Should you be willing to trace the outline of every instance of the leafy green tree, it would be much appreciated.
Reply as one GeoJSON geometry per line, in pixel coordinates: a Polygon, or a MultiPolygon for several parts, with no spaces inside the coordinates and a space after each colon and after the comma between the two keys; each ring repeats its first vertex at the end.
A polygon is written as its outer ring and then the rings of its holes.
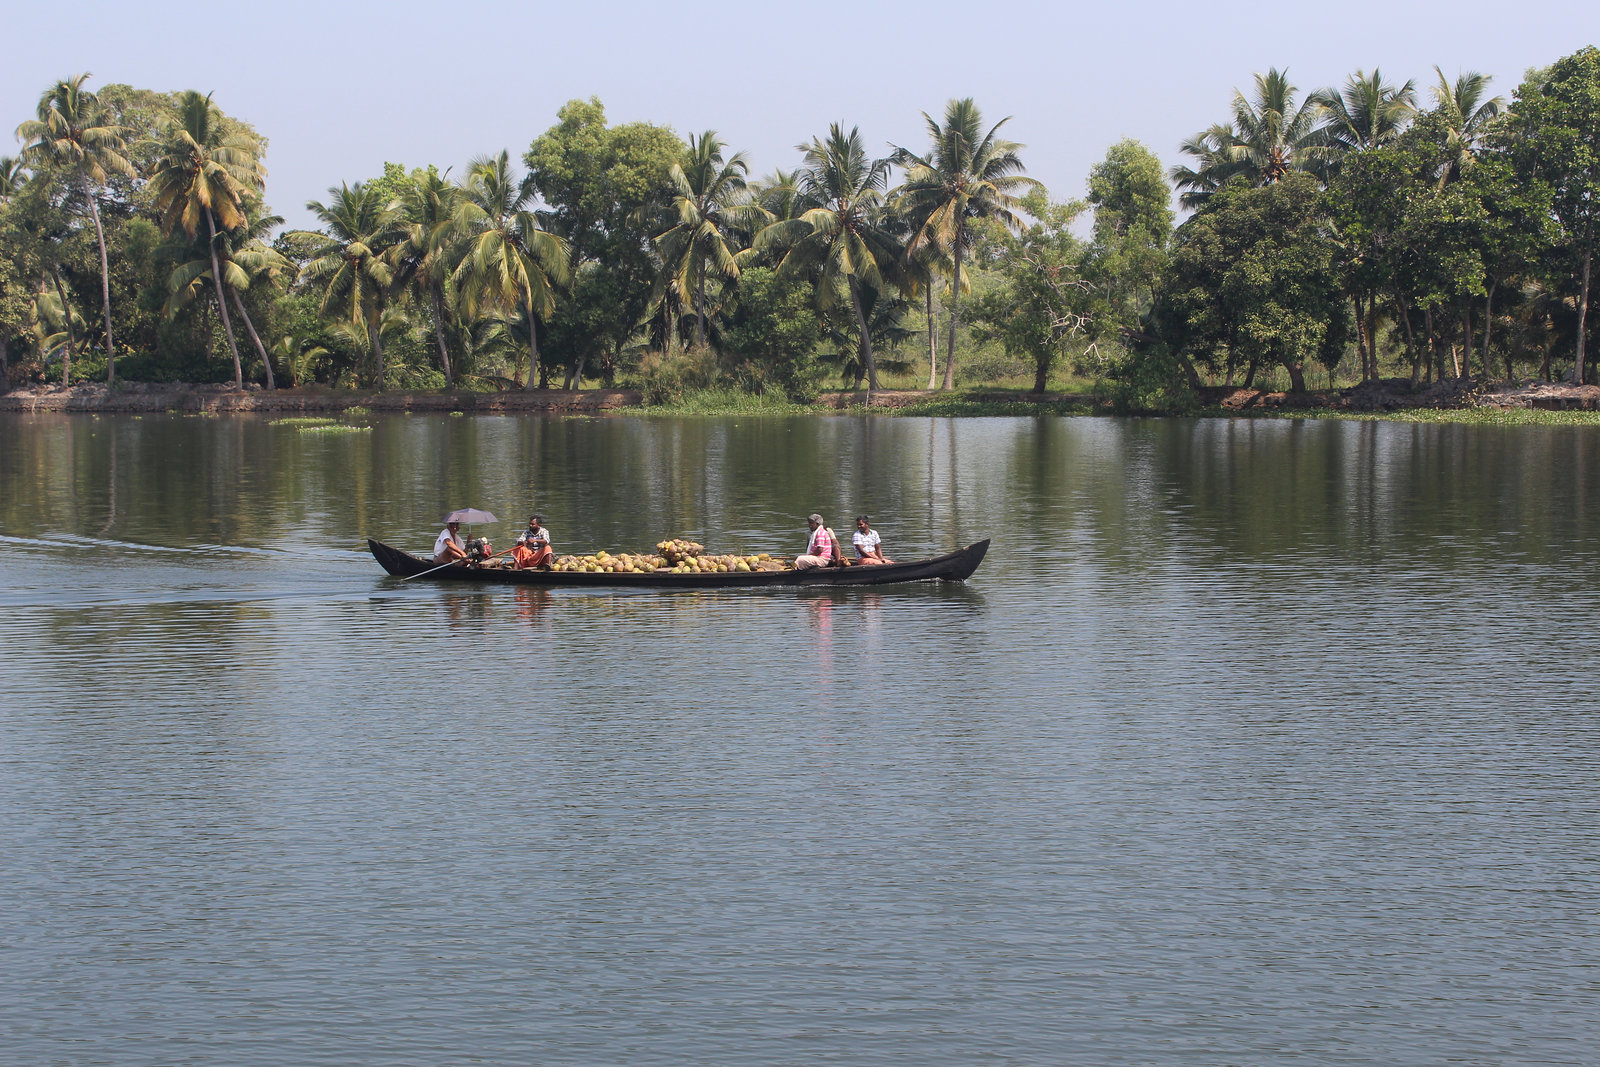
{"type": "Polygon", "coordinates": [[[932,145],[926,154],[920,156],[902,147],[896,149],[895,161],[908,170],[896,194],[898,206],[915,229],[907,248],[914,256],[930,246],[950,258],[952,278],[948,343],[942,388],[953,389],[955,380],[954,358],[964,260],[973,247],[973,223],[987,219],[1013,232],[1021,229],[1019,193],[1041,185],[1025,175],[1019,151],[1025,146],[996,136],[1009,117],[1001,120],[984,133],[981,112],[971,98],[949,101],[942,124],[923,113],[932,145]]]}
{"type": "Polygon", "coordinates": [[[554,338],[550,350],[567,354],[565,387],[580,385],[585,364],[599,365],[609,380],[628,345],[652,311],[660,268],[652,238],[669,225],[668,211],[675,193],[668,172],[682,159],[686,146],[671,129],[641,122],[607,126],[603,104],[593,99],[569,102],[559,111],[557,123],[533,141],[524,157],[530,182],[548,206],[543,225],[569,243],[574,282],[568,297],[557,309],[547,328],[554,338]]]}
{"type": "Polygon", "coordinates": [[[536,193],[530,181],[516,181],[511,172],[507,151],[473,160],[454,222],[466,243],[466,253],[454,277],[467,308],[495,307],[507,312],[519,309],[527,315],[530,367],[526,387],[532,390],[539,362],[537,320],[550,317],[555,305],[555,286],[565,284],[570,276],[570,252],[565,240],[544,230],[532,208],[536,193]]]}
{"type": "Polygon", "coordinates": [[[1096,289],[1088,278],[1092,248],[1072,234],[1072,226],[1087,207],[1082,203],[1054,204],[1038,191],[1025,201],[1028,212],[1036,221],[1018,234],[1002,237],[1003,251],[997,266],[1006,284],[978,299],[973,322],[980,340],[991,336],[1001,341],[1008,353],[1032,360],[1035,370],[1034,392],[1045,393],[1051,372],[1076,345],[1088,341],[1095,332],[1096,289]]]}
{"type": "Polygon", "coordinates": [[[1093,244],[1089,261],[1085,265],[1088,279],[1097,285],[1104,304],[1100,334],[1116,329],[1129,336],[1145,331],[1145,320],[1153,306],[1156,288],[1168,262],[1168,247],[1174,225],[1170,188],[1158,157],[1137,141],[1125,140],[1109,148],[1105,159],[1094,167],[1090,175],[1088,204],[1094,209],[1093,244]]]}
{"type": "Polygon", "coordinates": [[[1305,360],[1312,356],[1331,363],[1346,341],[1342,290],[1317,182],[1310,175],[1292,174],[1277,182],[1255,189],[1242,180],[1223,187],[1175,233],[1172,263],[1163,291],[1163,334],[1173,351],[1213,362],[1219,357],[1249,365],[1248,383],[1261,363],[1281,365],[1289,375],[1292,391],[1305,391],[1305,360]]]}
{"type": "Polygon", "coordinates": [[[265,173],[259,157],[259,144],[240,129],[230,129],[208,96],[189,89],[180,95],[176,115],[168,126],[159,159],[150,178],[149,191],[161,215],[163,232],[169,235],[179,226],[191,240],[205,223],[216,302],[233,360],[236,388],[243,388],[243,372],[224,291],[224,278],[217,252],[220,233],[248,224],[247,204],[261,193],[265,173]]]}
{"type": "Polygon", "coordinates": [[[83,87],[90,75],[86,73],[59,82],[44,93],[39,102],[36,119],[21,123],[16,136],[25,142],[24,156],[40,166],[56,165],[72,175],[77,193],[87,205],[96,234],[99,257],[107,358],[107,382],[115,380],[115,350],[110,292],[110,272],[104,231],[99,208],[98,192],[112,174],[134,175],[134,169],[126,154],[122,128],[108,123],[95,95],[83,87]]]}
{"type": "Polygon", "coordinates": [[[17,340],[38,339],[38,307],[41,288],[51,292],[50,305],[61,310],[51,316],[52,334],[59,333],[59,340],[46,351],[62,350],[62,383],[70,385],[81,318],[73,307],[72,294],[78,290],[77,277],[92,255],[83,227],[73,225],[70,216],[59,208],[59,172],[36,174],[0,201],[0,246],[14,282],[10,288],[10,317],[17,340]]]}
{"type": "Polygon", "coordinates": [[[312,200],[306,204],[322,224],[323,232],[312,235],[316,242],[310,251],[310,260],[301,271],[303,279],[323,286],[319,314],[343,320],[354,331],[364,333],[374,368],[373,386],[384,388],[385,363],[381,328],[383,315],[396,279],[390,254],[402,236],[398,206],[380,189],[359,183],[329,189],[331,200],[326,204],[312,200]]]}
{"type": "Polygon", "coordinates": [[[691,134],[683,159],[669,170],[669,180],[673,189],[672,212],[677,222],[654,239],[663,260],[663,275],[676,290],[682,303],[693,307],[696,320],[695,346],[705,346],[707,317],[706,285],[709,272],[733,281],[740,275],[738,233],[770,220],[764,209],[750,198],[747,181],[748,163],[741,152],[724,159],[725,145],[712,130],[697,137],[691,134]]]}
{"type": "Polygon", "coordinates": [[[20,161],[11,157],[0,157],[0,394],[10,389],[10,344],[25,335],[25,320],[31,301],[27,279],[32,274],[22,251],[30,241],[11,202],[26,184],[26,168],[20,161]]]}
{"type": "Polygon", "coordinates": [[[1519,87],[1512,110],[1519,169],[1524,180],[1548,187],[1552,212],[1558,223],[1569,260],[1579,267],[1576,344],[1574,362],[1576,381],[1587,381],[1587,355],[1588,309],[1592,265],[1600,239],[1600,48],[1589,46],[1561,59],[1540,76],[1529,78],[1519,87]]]}
{"type": "Polygon", "coordinates": [[[804,280],[762,267],[751,267],[741,273],[734,308],[722,335],[722,348],[733,365],[734,373],[759,393],[778,388],[793,400],[807,402],[815,398],[823,374],[814,356],[818,341],[818,321],[804,280]]]}
{"type": "Polygon", "coordinates": [[[819,306],[825,310],[832,306],[842,282],[854,313],[858,339],[859,365],[868,385],[869,396],[880,388],[864,289],[882,293],[893,280],[901,250],[886,224],[884,198],[890,164],[889,159],[869,159],[858,127],[847,133],[835,122],[826,139],[815,138],[807,145],[798,146],[804,153],[804,163],[795,180],[800,218],[774,222],[758,234],[756,246],[780,245],[784,250],[777,264],[781,275],[814,277],[819,306]]]}

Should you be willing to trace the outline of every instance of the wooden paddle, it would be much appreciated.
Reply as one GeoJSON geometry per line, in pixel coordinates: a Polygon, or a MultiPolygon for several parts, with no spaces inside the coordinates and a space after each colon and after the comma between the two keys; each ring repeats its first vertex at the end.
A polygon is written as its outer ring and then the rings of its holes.
{"type": "MultiPolygon", "coordinates": [[[[484,561],[452,560],[451,561],[415,575],[406,576],[402,581],[408,581],[431,574],[446,568],[461,563],[482,562],[484,561]]],[[[485,560],[495,558],[513,551],[513,548],[484,557],[485,560]]]]}

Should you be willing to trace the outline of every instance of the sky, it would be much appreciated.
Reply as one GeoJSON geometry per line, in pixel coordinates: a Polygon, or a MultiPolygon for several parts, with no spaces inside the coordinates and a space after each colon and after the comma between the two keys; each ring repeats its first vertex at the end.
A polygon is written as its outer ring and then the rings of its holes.
{"type": "MultiPolygon", "coordinates": [[[[470,158],[509,149],[516,160],[568,99],[599,97],[611,123],[648,120],[684,135],[712,130],[749,160],[753,177],[798,164],[796,145],[826,132],[830,122],[859,127],[869,146],[926,148],[925,112],[938,119],[949,99],[972,96],[990,124],[1010,116],[1002,134],[1025,145],[1023,161],[1058,201],[1083,197],[1090,170],[1119,139],[1135,138],[1173,167],[1181,141],[1228,116],[1233,92],[1270,67],[1285,68],[1301,91],[1340,84],[1355,71],[1379,68],[1390,81],[1415,80],[1424,103],[1437,65],[1449,76],[1480,70],[1509,101],[1525,70],[1600,41],[1600,5],[1587,0],[1430,4],[1349,0],[1340,5],[1130,1],[1119,4],[925,2],[659,3],[380,2],[331,0],[193,6],[161,0],[35,4],[0,0],[0,130],[31,118],[40,94],[58,79],[89,71],[91,89],[113,81],[158,90],[199,89],[269,139],[267,203],[294,228],[313,225],[305,201],[326,200],[328,187],[379,176],[386,161],[463,169],[470,158]]],[[[15,152],[0,134],[0,155],[15,152]]]]}

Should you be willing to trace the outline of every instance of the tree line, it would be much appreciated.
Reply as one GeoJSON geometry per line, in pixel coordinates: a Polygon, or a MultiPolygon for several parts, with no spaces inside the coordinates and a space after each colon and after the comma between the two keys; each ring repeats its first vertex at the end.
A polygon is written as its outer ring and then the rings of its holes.
{"type": "Polygon", "coordinates": [[[1125,410],[1182,410],[1204,384],[1246,384],[1276,372],[1304,390],[1309,367],[1363,381],[1405,375],[1414,383],[1527,374],[1583,378],[1592,363],[1588,306],[1600,195],[1600,51],[1588,47],[1526,77],[1508,104],[1480,73],[1437,79],[1425,108],[1416,86],[1357,71],[1342,87],[1300,94],[1283,71],[1270,70],[1234,98],[1230,116],[1181,146],[1189,162],[1166,173],[1148,148],[1124,140],[1091,171],[1086,199],[1057,201],[1024,170],[1022,150],[969,99],[952,100],[939,118],[924,114],[927,144],[872,150],[858,129],[839,124],[797,146],[798,165],[760,178],[712,130],[686,138],[651,122],[610,125],[599,100],[571,100],[516,161],[508,151],[472,160],[461,173],[395,165],[307,204],[318,229],[287,231],[266,204],[265,138],[197,91],[165,94],[113,84],[91,93],[84,74],[51,86],[18,131],[19,156],[0,159],[0,381],[128,379],[397,388],[579,388],[585,380],[638,383],[655,400],[715,384],[808,397],[830,378],[872,391],[925,365],[928,388],[952,388],[975,351],[997,348],[1030,368],[1038,391],[1063,372],[1100,380],[1125,410]]]}

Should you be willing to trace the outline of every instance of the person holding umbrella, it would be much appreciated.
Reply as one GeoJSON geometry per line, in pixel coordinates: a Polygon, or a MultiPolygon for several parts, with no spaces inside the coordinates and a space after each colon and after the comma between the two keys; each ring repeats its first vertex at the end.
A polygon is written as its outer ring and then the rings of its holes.
{"type": "MultiPolygon", "coordinates": [[[[492,523],[498,521],[492,514],[476,508],[465,508],[449,513],[445,518],[445,529],[439,534],[434,547],[434,563],[471,562],[475,558],[458,534],[461,523],[492,523]]],[[[481,539],[477,558],[484,558],[490,556],[491,550],[486,539],[481,539]]]]}
{"type": "Polygon", "coordinates": [[[461,523],[456,520],[448,520],[444,528],[437,537],[434,548],[433,561],[438,564],[446,564],[459,561],[468,561],[468,554],[459,533],[461,523]]]}

